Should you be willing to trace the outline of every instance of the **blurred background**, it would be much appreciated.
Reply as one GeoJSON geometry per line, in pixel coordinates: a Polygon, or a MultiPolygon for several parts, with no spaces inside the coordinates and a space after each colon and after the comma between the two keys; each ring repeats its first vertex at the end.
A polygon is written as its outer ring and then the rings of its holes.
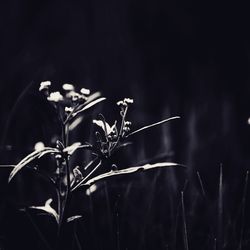
{"type": "MultiPolygon", "coordinates": [[[[111,123],[120,115],[114,103],[124,97],[134,98],[134,103],[130,110],[129,117],[135,129],[171,116],[180,115],[180,120],[171,122],[139,135],[131,149],[126,150],[118,157],[122,166],[129,166],[152,160],[169,160],[188,165],[185,171],[169,170],[132,177],[121,182],[111,181],[106,189],[102,189],[93,202],[98,208],[94,217],[89,202],[89,226],[97,223],[97,228],[92,230],[87,240],[82,240],[83,249],[185,249],[183,245],[177,248],[171,236],[175,215],[180,199],[180,192],[184,187],[185,179],[192,183],[186,198],[192,236],[189,243],[195,247],[200,246],[199,240],[208,242],[203,249],[210,249],[215,236],[211,236],[211,231],[217,232],[216,222],[211,222],[211,212],[216,205],[219,179],[219,165],[223,165],[225,201],[226,206],[224,236],[224,249],[235,249],[239,241],[239,234],[238,220],[246,170],[249,169],[250,127],[248,123],[250,112],[249,58],[250,54],[249,20],[248,7],[227,3],[191,1],[116,1],[112,0],[102,1],[45,1],[40,2],[11,0],[0,4],[0,59],[1,72],[0,77],[0,164],[15,164],[32,150],[37,141],[42,141],[47,145],[51,145],[51,140],[58,132],[58,125],[52,109],[43,100],[37,91],[41,81],[50,80],[56,90],[64,83],[74,84],[78,88],[84,87],[96,91],[100,91],[109,100],[96,108],[93,114],[86,117],[86,124],[78,129],[72,136],[72,140],[91,140],[94,131],[91,120],[101,111],[111,123]],[[124,214],[121,220],[130,221],[124,224],[121,233],[121,245],[117,246],[116,210],[117,196],[122,197],[119,204],[124,214]],[[199,203],[201,196],[197,170],[203,179],[208,201],[199,203]],[[108,220],[101,208],[103,200],[110,206],[112,219],[108,220]],[[206,218],[198,217],[200,206],[206,206],[206,218]],[[106,225],[111,222],[109,238],[102,235],[106,225]],[[215,230],[208,229],[210,222],[215,225],[215,230]],[[107,192],[111,196],[110,201],[106,201],[107,192]],[[127,190],[130,182],[133,191],[127,190]],[[157,184],[152,184],[158,174],[157,184]],[[157,185],[156,191],[150,185],[157,185]],[[93,238],[98,244],[91,244],[93,238]],[[141,203],[137,201],[138,196],[142,199],[141,203]]],[[[45,199],[42,194],[34,195],[22,181],[10,188],[6,186],[9,169],[1,169],[0,177],[1,187],[0,220],[2,224],[0,231],[0,239],[3,249],[15,249],[15,243],[8,243],[12,237],[17,237],[26,249],[44,249],[35,239],[28,244],[24,235],[17,236],[17,231],[24,227],[28,232],[32,231],[32,227],[15,208],[24,203],[24,196],[31,202],[35,195],[38,203],[45,199]],[[17,221],[24,226],[13,229],[17,221]],[[14,193],[18,194],[18,200],[14,193]]],[[[249,230],[245,230],[244,237],[249,234],[249,230]]],[[[183,239],[181,229],[178,237],[183,239]]],[[[32,180],[28,173],[27,180],[32,180]]]]}

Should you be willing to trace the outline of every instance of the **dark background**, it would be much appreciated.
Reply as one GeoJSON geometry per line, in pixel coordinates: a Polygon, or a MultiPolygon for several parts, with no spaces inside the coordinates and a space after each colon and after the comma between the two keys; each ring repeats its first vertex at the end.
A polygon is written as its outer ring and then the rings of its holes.
{"type": "MultiPolygon", "coordinates": [[[[247,123],[250,111],[249,58],[250,49],[249,38],[249,9],[245,6],[227,3],[191,1],[187,2],[175,1],[45,1],[41,2],[12,0],[0,5],[0,69],[0,114],[1,164],[14,164],[30,151],[37,140],[48,144],[56,129],[54,125],[53,114],[41,100],[37,91],[41,81],[51,80],[56,88],[65,82],[74,84],[79,88],[84,87],[100,91],[110,100],[100,108],[111,120],[117,115],[114,107],[116,101],[124,97],[131,97],[135,100],[130,116],[135,128],[175,115],[181,115],[181,120],[172,122],[138,137],[133,150],[126,153],[121,162],[132,164],[160,155],[177,162],[185,163],[188,167],[184,174],[197,186],[196,171],[199,170],[205,182],[209,198],[213,208],[217,195],[219,172],[219,164],[223,164],[225,191],[228,197],[226,202],[230,219],[236,217],[235,207],[242,195],[245,171],[249,168],[250,127],[247,123]]],[[[146,175],[140,181],[139,193],[150,192],[150,186],[147,181],[152,176],[146,175]]],[[[3,225],[4,242],[12,234],[3,225]]],[[[156,208],[151,213],[155,217],[165,214],[156,208]]],[[[154,235],[150,242],[163,242],[166,237],[159,239],[154,235]]],[[[184,184],[183,176],[177,181],[181,190],[184,184]]],[[[113,184],[110,193],[116,198],[117,191],[113,184]]],[[[140,224],[135,215],[127,218],[134,220],[138,228],[140,224]]],[[[194,194],[197,187],[193,187],[189,200],[194,199],[194,194]]],[[[7,170],[3,170],[2,184],[7,177],[7,170]]],[[[136,233],[131,234],[128,242],[134,241],[136,233]]],[[[154,202],[159,203],[166,193],[158,191],[163,195],[154,202]]],[[[168,249],[163,243],[156,249],[168,249]]],[[[149,226],[161,224],[150,220],[149,226]]],[[[6,198],[6,184],[2,196],[6,198]]],[[[129,231],[129,226],[124,226],[124,232],[129,231]]],[[[225,239],[230,238],[230,233],[225,233],[225,239]]],[[[131,247],[127,249],[138,249],[138,245],[131,247]]],[[[142,239],[141,248],[146,249],[142,239]]],[[[135,211],[138,203],[130,211],[135,211]]],[[[86,136],[86,132],[77,132],[86,136]]],[[[195,228],[194,232],[201,230],[195,228]]]]}

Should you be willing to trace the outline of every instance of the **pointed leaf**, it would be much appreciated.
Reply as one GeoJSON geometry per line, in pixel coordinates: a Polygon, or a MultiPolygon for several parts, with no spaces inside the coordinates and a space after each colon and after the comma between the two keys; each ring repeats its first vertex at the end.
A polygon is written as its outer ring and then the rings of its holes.
{"type": "Polygon", "coordinates": [[[87,101],[82,105],[87,105],[89,103],[93,101],[101,96],[101,92],[96,92],[94,93],[89,96],[88,95],[87,101]]]}
{"type": "Polygon", "coordinates": [[[140,171],[146,171],[152,169],[159,168],[172,167],[183,166],[181,167],[185,166],[177,163],[167,162],[161,162],[159,163],[151,164],[147,164],[140,166],[132,167],[119,170],[111,171],[97,176],[93,178],[88,180],[87,182],[83,182],[82,185],[86,185],[88,186],[93,184],[98,181],[108,178],[116,176],[131,174],[140,171]]]}
{"type": "Polygon", "coordinates": [[[181,118],[178,116],[174,116],[176,117],[173,117],[166,119],[163,120],[152,124],[150,125],[145,126],[141,128],[130,133],[126,136],[124,137],[128,137],[135,134],[143,131],[150,128],[160,125],[167,122],[171,120],[177,119],[181,118]]]}
{"type": "Polygon", "coordinates": [[[72,216],[68,218],[67,217],[67,221],[68,223],[79,219],[82,218],[82,215],[74,215],[76,216],[72,216]]]}
{"type": "Polygon", "coordinates": [[[102,129],[106,135],[106,132],[108,136],[111,132],[113,127],[112,125],[112,129],[108,123],[102,120],[95,120],[94,118],[93,123],[95,124],[101,128],[102,128],[102,129]]]}
{"type": "Polygon", "coordinates": [[[24,167],[29,163],[38,158],[45,155],[46,154],[55,153],[59,153],[60,151],[58,149],[49,147],[46,147],[40,150],[37,150],[33,152],[20,161],[14,168],[11,172],[9,176],[8,182],[10,182],[15,175],[24,167]]]}
{"type": "Polygon", "coordinates": [[[70,155],[71,155],[77,150],[81,148],[83,148],[90,149],[92,146],[88,144],[86,144],[82,145],[80,142],[76,142],[69,146],[64,149],[63,152],[68,153],[70,155]]]}
{"type": "Polygon", "coordinates": [[[76,110],[72,115],[72,117],[74,117],[80,113],[87,110],[93,106],[107,99],[104,97],[100,97],[102,98],[99,98],[91,102],[86,105],[85,105],[81,108],[76,110]]]}
{"type": "Polygon", "coordinates": [[[83,122],[83,117],[79,116],[81,117],[76,118],[69,126],[69,131],[73,131],[80,123],[81,125],[82,120],[83,122]]]}

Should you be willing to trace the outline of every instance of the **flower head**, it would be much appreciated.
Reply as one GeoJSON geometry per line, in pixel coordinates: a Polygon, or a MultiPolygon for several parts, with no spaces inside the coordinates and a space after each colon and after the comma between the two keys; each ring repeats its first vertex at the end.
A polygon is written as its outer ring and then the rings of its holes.
{"type": "Polygon", "coordinates": [[[73,107],[65,107],[65,112],[67,113],[71,113],[73,111],[73,107]]]}
{"type": "Polygon", "coordinates": [[[133,99],[129,98],[124,98],[124,103],[131,104],[134,102],[133,99]]]}
{"type": "Polygon", "coordinates": [[[58,102],[63,101],[63,97],[59,91],[54,92],[50,93],[50,94],[47,98],[48,101],[54,102],[58,102]]]}
{"type": "Polygon", "coordinates": [[[74,91],[75,88],[74,87],[72,84],[64,83],[66,84],[63,84],[62,88],[64,89],[62,90],[69,91],[74,91]]]}
{"type": "Polygon", "coordinates": [[[90,94],[90,90],[85,88],[81,88],[80,92],[84,95],[89,95],[90,94]]]}
{"type": "Polygon", "coordinates": [[[45,81],[40,83],[39,91],[48,90],[48,89],[51,85],[51,82],[49,81],[45,81]]]}
{"type": "Polygon", "coordinates": [[[124,98],[124,99],[117,102],[117,105],[123,107],[125,107],[129,105],[127,104],[132,104],[134,102],[133,99],[129,98],[124,98]]]}

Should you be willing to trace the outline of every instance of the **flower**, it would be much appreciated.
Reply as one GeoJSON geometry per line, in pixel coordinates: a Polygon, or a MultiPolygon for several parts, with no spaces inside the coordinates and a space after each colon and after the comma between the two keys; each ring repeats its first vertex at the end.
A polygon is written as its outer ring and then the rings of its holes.
{"type": "Polygon", "coordinates": [[[44,149],[45,147],[44,143],[40,141],[39,141],[34,145],[34,149],[37,151],[44,149]]]}
{"type": "Polygon", "coordinates": [[[121,100],[117,102],[117,105],[120,106],[128,106],[128,104],[132,104],[134,102],[133,99],[129,98],[124,98],[124,100],[121,100]]]}
{"type": "Polygon", "coordinates": [[[65,107],[65,112],[67,113],[71,113],[73,110],[73,108],[71,107],[65,107]]]}
{"type": "Polygon", "coordinates": [[[134,102],[133,99],[129,98],[124,98],[124,103],[131,104],[134,102]]]}
{"type": "Polygon", "coordinates": [[[74,91],[75,88],[74,87],[72,84],[64,83],[66,84],[63,84],[62,88],[66,91],[74,91]]]}
{"type": "Polygon", "coordinates": [[[122,101],[118,101],[117,104],[119,106],[123,106],[124,104],[124,102],[122,101]]]}
{"type": "Polygon", "coordinates": [[[48,89],[51,85],[51,82],[49,81],[45,81],[40,83],[39,91],[48,90],[48,89]]]}
{"type": "Polygon", "coordinates": [[[63,100],[63,97],[59,91],[54,92],[50,93],[50,94],[47,98],[48,101],[55,102],[59,102],[63,100]]]}
{"type": "Polygon", "coordinates": [[[81,88],[80,92],[84,95],[89,95],[90,94],[90,90],[85,88],[81,88]]]}

